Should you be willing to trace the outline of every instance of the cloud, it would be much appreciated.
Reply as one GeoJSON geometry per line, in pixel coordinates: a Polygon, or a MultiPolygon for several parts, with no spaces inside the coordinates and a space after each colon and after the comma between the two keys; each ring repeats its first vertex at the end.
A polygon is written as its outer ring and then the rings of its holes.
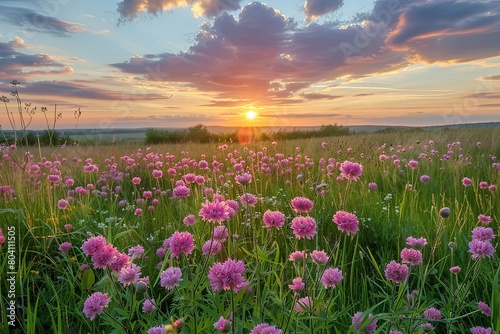
{"type": "Polygon", "coordinates": [[[0,5],[0,19],[13,25],[20,27],[24,33],[28,35],[31,33],[45,33],[60,37],[66,37],[73,33],[85,31],[85,27],[82,23],[68,22],[64,21],[48,15],[45,15],[43,11],[30,9],[22,7],[13,7],[0,5]]]}
{"type": "Polygon", "coordinates": [[[153,121],[163,122],[165,121],[177,123],[195,122],[198,123],[208,121],[213,121],[214,117],[210,115],[198,114],[191,114],[187,114],[167,115],[160,115],[138,116],[123,116],[116,119],[118,121],[134,122],[153,121]]]}
{"type": "Polygon", "coordinates": [[[271,113],[267,114],[260,114],[259,117],[272,118],[281,118],[279,119],[289,118],[293,119],[298,118],[302,118],[306,119],[311,118],[322,118],[326,119],[328,118],[349,117],[347,116],[342,114],[334,113],[282,113],[284,114],[278,113],[271,113]]]}
{"type": "Polygon", "coordinates": [[[203,16],[212,17],[217,17],[222,13],[228,11],[234,11],[240,9],[240,2],[243,0],[124,0],[118,4],[118,12],[120,15],[120,20],[121,22],[133,20],[142,13],[146,13],[152,15],[156,15],[166,11],[188,6],[191,6],[193,13],[195,17],[203,16]]]}
{"type": "Polygon", "coordinates": [[[307,100],[330,100],[340,98],[344,96],[326,94],[320,93],[304,93],[300,95],[307,100]]]}
{"type": "Polygon", "coordinates": [[[493,76],[489,76],[480,78],[480,80],[485,81],[500,81],[500,75],[491,75],[493,76]]]}
{"type": "Polygon", "coordinates": [[[308,95],[303,91],[319,84],[331,85],[334,79],[340,84],[382,74],[398,72],[419,61],[440,62],[466,61],[486,58],[499,54],[497,45],[500,20],[492,20],[500,15],[500,5],[492,1],[484,1],[471,8],[468,3],[456,0],[387,0],[375,2],[372,11],[364,16],[364,23],[339,26],[333,24],[313,22],[302,26],[273,8],[259,2],[253,2],[242,8],[239,15],[221,14],[211,23],[202,24],[191,47],[183,52],[151,54],[131,57],[127,62],[110,64],[123,72],[148,81],[181,84],[188,88],[209,94],[213,99],[211,106],[237,106],[241,104],[255,103],[255,107],[293,105],[302,103],[307,99],[325,99],[330,97],[319,95],[308,95]]]}
{"type": "Polygon", "coordinates": [[[304,5],[304,9],[307,19],[313,19],[335,11],[339,9],[343,4],[343,0],[306,0],[304,5]]]}
{"type": "Polygon", "coordinates": [[[66,96],[73,98],[115,101],[143,101],[168,99],[168,96],[152,93],[136,93],[132,94],[123,92],[108,90],[97,87],[88,87],[89,82],[81,81],[68,82],[60,81],[39,81],[23,85],[22,90],[23,93],[33,95],[52,95],[57,93],[57,95],[66,96]]]}
{"type": "Polygon", "coordinates": [[[463,62],[490,57],[498,56],[498,42],[500,38],[500,3],[496,1],[470,1],[448,0],[438,0],[434,1],[419,1],[407,7],[401,16],[395,30],[390,33],[386,41],[389,47],[395,50],[406,50],[422,61],[431,63],[436,62],[463,62]]]}
{"type": "Polygon", "coordinates": [[[73,71],[71,67],[66,64],[62,63],[52,56],[47,54],[38,54],[30,55],[18,51],[15,49],[23,49],[27,46],[21,38],[17,37],[7,43],[0,42],[0,82],[9,82],[15,79],[19,81],[26,81],[29,77],[39,75],[59,75],[71,73],[73,71]]]}

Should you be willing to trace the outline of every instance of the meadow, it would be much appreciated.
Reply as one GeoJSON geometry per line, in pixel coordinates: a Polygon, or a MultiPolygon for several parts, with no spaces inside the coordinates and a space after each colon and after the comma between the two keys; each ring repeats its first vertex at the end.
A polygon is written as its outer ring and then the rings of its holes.
{"type": "Polygon", "coordinates": [[[38,147],[2,146],[0,161],[0,217],[1,333],[250,333],[255,334],[304,333],[500,333],[500,262],[498,258],[500,201],[500,128],[494,128],[401,133],[371,134],[277,142],[160,145],[148,146],[133,145],[38,147]]]}

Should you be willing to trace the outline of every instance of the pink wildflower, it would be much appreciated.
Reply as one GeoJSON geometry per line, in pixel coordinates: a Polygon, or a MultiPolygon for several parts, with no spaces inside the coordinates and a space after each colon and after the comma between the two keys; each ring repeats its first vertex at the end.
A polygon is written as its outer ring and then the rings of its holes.
{"type": "Polygon", "coordinates": [[[482,189],[487,189],[488,187],[488,183],[483,181],[479,183],[479,187],[482,189]]]}
{"type": "Polygon", "coordinates": [[[357,218],[354,214],[344,211],[338,211],[334,214],[333,218],[333,222],[338,225],[338,230],[345,232],[348,235],[353,234],[353,235],[357,233],[359,230],[359,226],[358,228],[359,223],[357,218]]]}
{"type": "Polygon", "coordinates": [[[478,307],[485,316],[490,317],[491,317],[491,307],[490,309],[489,305],[482,301],[479,301],[478,303],[478,307]]]}
{"type": "Polygon", "coordinates": [[[236,290],[239,286],[245,282],[243,275],[245,269],[243,261],[239,260],[235,261],[229,258],[223,263],[217,262],[213,264],[209,271],[208,276],[210,281],[210,285],[213,291],[228,290],[236,290]]]}
{"type": "Polygon", "coordinates": [[[195,215],[191,214],[190,214],[185,217],[184,216],[183,223],[186,225],[191,226],[189,225],[194,225],[196,223],[196,219],[195,215]]]}
{"type": "Polygon", "coordinates": [[[397,283],[403,283],[407,278],[409,271],[409,267],[404,264],[400,264],[396,262],[394,260],[387,264],[385,270],[385,275],[386,279],[393,281],[397,283]]]}
{"type": "Polygon", "coordinates": [[[101,251],[101,250],[106,244],[106,239],[102,236],[98,236],[94,237],[91,237],[85,241],[82,245],[82,249],[86,255],[90,256],[94,255],[94,253],[101,251]]]}
{"type": "Polygon", "coordinates": [[[295,198],[291,200],[291,204],[294,211],[298,213],[301,212],[306,213],[311,211],[314,205],[312,201],[304,197],[295,197],[295,198]]]}
{"type": "MultiPolygon", "coordinates": [[[[353,315],[352,320],[352,324],[356,330],[360,330],[361,326],[365,321],[365,317],[361,311],[360,310],[353,315]]],[[[370,314],[368,316],[368,320],[366,320],[370,323],[366,326],[363,332],[364,333],[372,333],[376,330],[377,326],[377,320],[373,320],[373,316],[374,315],[370,314]]]]}
{"type": "Polygon", "coordinates": [[[230,331],[231,326],[231,322],[223,317],[224,316],[221,316],[218,321],[214,323],[214,328],[220,332],[222,333],[226,333],[230,331]]]}
{"type": "Polygon", "coordinates": [[[170,238],[170,246],[169,248],[171,252],[171,257],[176,258],[182,253],[187,257],[193,251],[194,247],[194,239],[192,234],[188,232],[181,232],[175,231],[170,238]]]}
{"type": "Polygon", "coordinates": [[[236,182],[237,182],[242,185],[246,185],[250,183],[252,179],[252,175],[248,173],[243,173],[245,174],[237,175],[235,177],[236,182]]]}
{"type": "Polygon", "coordinates": [[[305,251],[294,251],[296,252],[292,252],[289,256],[289,261],[293,262],[297,261],[302,260],[307,257],[307,255],[305,251]]]}
{"type": "Polygon", "coordinates": [[[292,284],[289,285],[289,288],[294,291],[301,291],[305,289],[305,283],[302,282],[302,278],[301,277],[297,277],[292,280],[292,284]]]}
{"type": "Polygon", "coordinates": [[[202,249],[202,254],[206,256],[218,254],[222,249],[222,245],[220,241],[212,239],[210,239],[203,244],[202,249]]]}
{"type": "Polygon", "coordinates": [[[128,255],[131,257],[139,259],[140,258],[141,258],[144,253],[144,249],[141,245],[137,245],[137,246],[130,247],[128,251],[128,255]]]}
{"type": "Polygon", "coordinates": [[[155,299],[146,299],[143,303],[142,311],[145,313],[149,313],[153,312],[156,308],[155,303],[155,299]]]}
{"type": "Polygon", "coordinates": [[[417,168],[419,164],[418,161],[414,160],[410,160],[408,163],[408,165],[411,169],[415,169],[417,168]]]}
{"type": "Polygon", "coordinates": [[[483,214],[481,214],[477,217],[480,222],[486,225],[490,223],[492,219],[491,218],[490,216],[487,216],[483,214]]]}
{"type": "Polygon", "coordinates": [[[318,251],[319,250],[313,250],[310,255],[313,262],[317,264],[325,264],[328,262],[329,258],[326,253],[326,252],[322,250],[318,251]]]}
{"type": "Polygon", "coordinates": [[[433,307],[431,307],[422,312],[425,319],[432,320],[441,320],[442,318],[442,316],[439,310],[433,307]]]}
{"type": "Polygon", "coordinates": [[[359,177],[363,174],[363,168],[360,164],[345,160],[340,166],[341,176],[344,178],[353,181],[357,181],[359,177]]]}
{"type": "Polygon", "coordinates": [[[476,239],[473,239],[469,244],[469,252],[472,253],[472,259],[475,260],[479,258],[491,257],[495,251],[495,250],[490,241],[484,241],[476,239]]]}
{"type": "Polygon", "coordinates": [[[464,177],[462,180],[462,184],[467,187],[468,186],[472,185],[473,182],[472,181],[470,178],[464,177]]]}
{"type": "Polygon", "coordinates": [[[94,316],[101,314],[105,306],[106,308],[110,301],[107,294],[103,294],[99,292],[95,292],[95,293],[88,297],[84,303],[83,311],[86,317],[92,320],[96,317],[94,316]]]}
{"type": "Polygon", "coordinates": [[[214,229],[212,236],[213,239],[218,241],[222,243],[226,241],[228,237],[228,228],[225,226],[219,225],[221,226],[216,226],[214,229]]]}
{"type": "Polygon", "coordinates": [[[274,326],[272,326],[266,323],[262,323],[262,324],[257,325],[253,328],[249,334],[280,334],[283,332],[279,329],[278,329],[274,326]]]}
{"type": "Polygon", "coordinates": [[[461,271],[461,267],[457,266],[453,266],[455,267],[452,267],[449,269],[451,273],[456,274],[460,272],[461,271]]]}
{"type": "Polygon", "coordinates": [[[59,250],[62,252],[66,252],[68,251],[72,248],[72,244],[69,242],[64,242],[59,246],[59,250]]]}
{"type": "Polygon", "coordinates": [[[477,327],[470,328],[471,333],[474,334],[492,334],[492,327],[486,328],[479,326],[475,326],[477,327]]]}
{"type": "Polygon", "coordinates": [[[69,206],[69,202],[68,201],[64,199],[60,199],[57,204],[57,205],[59,209],[64,210],[69,206]]]}
{"type": "Polygon", "coordinates": [[[170,267],[163,271],[160,275],[160,285],[163,287],[167,290],[173,290],[182,280],[182,273],[180,268],[176,267],[170,267]]]}
{"type": "Polygon", "coordinates": [[[92,259],[94,266],[94,268],[104,269],[108,267],[113,263],[114,259],[115,256],[119,253],[117,249],[110,244],[106,244],[108,245],[103,246],[101,250],[93,254],[91,259],[92,259]]]}
{"type": "Polygon", "coordinates": [[[265,225],[265,227],[271,228],[272,227],[280,229],[284,224],[285,220],[285,215],[279,211],[275,211],[267,210],[263,215],[263,221],[265,225]]]}
{"type": "Polygon", "coordinates": [[[400,257],[401,255],[402,263],[409,263],[414,266],[422,264],[422,254],[419,250],[411,248],[404,248],[401,252],[400,257]]]}
{"type": "Polygon", "coordinates": [[[132,183],[135,185],[137,185],[141,183],[141,178],[137,177],[133,177],[132,179],[132,183]]]}
{"type": "Polygon", "coordinates": [[[495,235],[492,228],[491,228],[479,226],[472,230],[472,238],[475,239],[483,241],[487,241],[492,240],[495,236],[495,235]]]}
{"type": "Polygon", "coordinates": [[[411,247],[421,248],[428,244],[426,238],[422,237],[418,238],[418,239],[411,236],[406,239],[407,246],[408,245],[411,247]]]}
{"type": "Polygon", "coordinates": [[[313,303],[313,301],[311,297],[307,296],[307,297],[300,298],[296,303],[295,308],[295,310],[299,312],[312,311],[313,303]]]}
{"type": "Polygon", "coordinates": [[[245,205],[251,206],[255,206],[258,200],[256,196],[252,194],[248,193],[241,195],[239,198],[242,205],[247,206],[245,205]]]}
{"type": "Polygon", "coordinates": [[[334,288],[339,284],[343,278],[341,269],[336,268],[329,268],[324,271],[324,272],[320,280],[323,284],[325,288],[331,287],[334,288]]]}
{"type": "Polygon", "coordinates": [[[140,267],[133,263],[130,266],[122,268],[120,271],[120,276],[119,274],[118,282],[120,282],[125,287],[138,281],[140,277],[141,273],[141,271],[140,267]]]}
{"type": "Polygon", "coordinates": [[[370,182],[368,186],[370,190],[376,190],[377,188],[377,184],[374,182],[370,182]]]}
{"type": "Polygon", "coordinates": [[[311,239],[315,236],[316,232],[316,222],[313,217],[308,216],[302,217],[304,216],[296,216],[292,221],[291,227],[296,238],[299,239],[304,238],[311,239]]]}
{"type": "Polygon", "coordinates": [[[426,175],[422,175],[420,178],[420,180],[422,183],[426,183],[430,181],[430,176],[426,175]]]}
{"type": "Polygon", "coordinates": [[[174,188],[172,194],[172,198],[177,199],[182,199],[188,197],[190,194],[190,189],[184,185],[181,185],[174,188]]]}
{"type": "Polygon", "coordinates": [[[218,222],[220,225],[224,221],[230,219],[229,212],[232,209],[223,201],[221,202],[217,200],[213,202],[208,202],[202,203],[202,208],[199,212],[199,216],[201,216],[203,220],[214,223],[214,222],[218,222]]]}

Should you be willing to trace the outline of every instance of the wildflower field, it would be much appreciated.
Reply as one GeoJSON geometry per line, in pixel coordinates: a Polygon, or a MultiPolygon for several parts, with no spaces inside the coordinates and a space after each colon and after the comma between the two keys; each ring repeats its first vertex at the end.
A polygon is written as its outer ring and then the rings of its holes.
{"type": "Polygon", "coordinates": [[[500,171],[500,128],[473,129],[385,134],[368,134],[279,142],[161,145],[148,147],[116,146],[84,147],[72,146],[52,148],[3,146],[0,161],[0,217],[1,333],[250,333],[254,334],[305,333],[500,333],[500,263],[499,259],[500,171]]]}

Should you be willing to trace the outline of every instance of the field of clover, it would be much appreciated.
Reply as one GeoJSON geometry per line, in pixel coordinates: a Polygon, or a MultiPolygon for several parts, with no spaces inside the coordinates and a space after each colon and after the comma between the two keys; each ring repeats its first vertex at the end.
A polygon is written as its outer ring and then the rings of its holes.
{"type": "Polygon", "coordinates": [[[240,333],[263,334],[294,333],[500,333],[500,262],[498,257],[500,204],[500,128],[389,134],[366,134],[296,141],[273,142],[166,145],[139,148],[123,145],[92,147],[66,146],[54,148],[2,146],[0,160],[0,288],[2,298],[0,332],[23,333],[240,333]],[[10,284],[5,277],[15,269],[15,285],[10,284]]]}

